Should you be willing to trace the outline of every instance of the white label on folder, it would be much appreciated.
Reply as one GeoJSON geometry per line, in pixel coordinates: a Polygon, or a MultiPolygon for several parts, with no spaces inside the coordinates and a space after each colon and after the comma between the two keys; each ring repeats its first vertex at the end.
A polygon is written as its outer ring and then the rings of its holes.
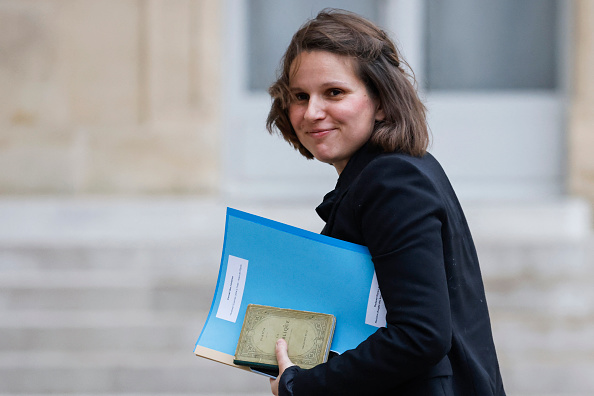
{"type": "Polygon", "coordinates": [[[224,282],[223,291],[217,312],[216,317],[225,320],[235,323],[237,318],[243,296],[248,266],[248,260],[229,255],[228,260],[225,280],[224,282]]]}
{"type": "Polygon", "coordinates": [[[383,300],[381,294],[378,283],[376,273],[374,272],[373,278],[370,291],[367,307],[365,323],[372,326],[379,327],[385,327],[387,323],[386,320],[386,315],[387,311],[383,300]]]}

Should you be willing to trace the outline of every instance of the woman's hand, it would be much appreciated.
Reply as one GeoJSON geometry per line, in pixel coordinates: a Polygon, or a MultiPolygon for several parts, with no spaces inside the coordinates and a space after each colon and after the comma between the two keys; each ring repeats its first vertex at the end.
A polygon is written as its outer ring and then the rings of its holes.
{"type": "Polygon", "coordinates": [[[281,376],[286,369],[294,365],[290,360],[288,356],[288,347],[286,341],[283,339],[279,339],[276,343],[275,350],[278,363],[279,367],[279,374],[276,379],[270,379],[271,390],[274,395],[278,396],[278,392],[279,382],[281,376]]]}

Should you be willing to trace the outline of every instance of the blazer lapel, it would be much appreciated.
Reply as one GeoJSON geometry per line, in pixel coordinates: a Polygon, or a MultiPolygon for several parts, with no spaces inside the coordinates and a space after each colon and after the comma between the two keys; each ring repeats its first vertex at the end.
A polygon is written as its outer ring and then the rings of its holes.
{"type": "Polygon", "coordinates": [[[367,143],[353,155],[340,175],[337,182],[335,189],[324,196],[323,202],[316,208],[316,212],[326,223],[320,234],[331,236],[334,227],[337,210],[341,202],[353,183],[358,177],[364,168],[375,158],[379,155],[379,151],[375,150],[367,143]]]}

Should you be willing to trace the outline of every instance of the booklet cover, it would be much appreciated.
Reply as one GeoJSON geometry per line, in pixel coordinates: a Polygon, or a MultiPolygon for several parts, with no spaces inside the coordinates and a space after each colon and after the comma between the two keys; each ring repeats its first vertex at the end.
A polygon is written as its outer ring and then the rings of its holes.
{"type": "Polygon", "coordinates": [[[336,321],[334,315],[312,312],[249,304],[247,309],[235,354],[234,364],[248,366],[252,368],[274,370],[274,375],[278,375],[278,364],[275,351],[276,347],[276,341],[281,338],[287,341],[289,358],[294,364],[306,369],[312,368],[321,363],[327,361],[336,321]]]}
{"type": "Polygon", "coordinates": [[[254,304],[330,314],[336,317],[336,325],[330,350],[340,354],[355,347],[380,327],[384,327],[386,311],[382,300],[370,255],[366,247],[318,234],[234,209],[227,208],[225,234],[218,279],[210,311],[194,349],[196,355],[232,366],[250,370],[247,366],[234,365],[233,361],[248,304],[254,304]]]}

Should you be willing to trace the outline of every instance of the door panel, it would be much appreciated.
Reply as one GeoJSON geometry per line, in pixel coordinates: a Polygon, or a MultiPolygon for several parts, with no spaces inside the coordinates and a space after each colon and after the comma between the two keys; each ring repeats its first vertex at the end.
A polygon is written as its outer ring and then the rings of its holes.
{"type": "Polygon", "coordinates": [[[265,88],[273,81],[282,55],[293,34],[305,21],[326,7],[338,7],[362,14],[371,19],[378,19],[386,1],[380,0],[371,1],[345,0],[326,1],[310,0],[289,1],[263,0],[229,0],[225,14],[228,28],[225,57],[224,115],[224,177],[223,192],[230,196],[251,199],[301,199],[318,200],[335,185],[337,174],[332,166],[305,159],[278,136],[270,136],[264,127],[271,102],[265,88]]]}
{"type": "MultiPolygon", "coordinates": [[[[389,0],[373,2],[351,2],[352,7],[365,3],[366,10],[352,9],[376,19],[394,37],[404,56],[415,72],[422,96],[429,110],[428,118],[433,137],[431,150],[442,163],[462,199],[528,199],[561,195],[563,191],[565,97],[568,65],[556,59],[563,58],[568,46],[563,33],[568,25],[569,4],[547,0],[499,0],[502,10],[485,12],[473,6],[473,0],[438,1],[434,0],[389,0]],[[452,31],[435,29],[437,22],[448,24],[448,14],[461,20],[460,9],[470,8],[468,25],[478,30],[452,31]],[[555,20],[558,26],[546,35],[540,26],[522,34],[523,17],[533,14],[555,20]],[[463,69],[455,79],[447,77],[461,65],[472,66],[469,70],[479,70],[472,75],[463,69]],[[477,48],[491,45],[490,50],[478,55],[478,62],[472,60],[477,48]],[[509,15],[521,16],[513,27],[505,22],[509,15]],[[430,44],[428,38],[431,34],[444,36],[430,44]],[[509,76],[494,73],[498,69],[507,67],[509,76]],[[529,81],[523,76],[537,73],[539,77],[529,81]],[[524,58],[515,61],[505,60],[515,54],[524,58]],[[465,43],[460,37],[474,36],[472,42],[465,43]],[[441,67],[448,57],[453,58],[446,68],[441,67]],[[547,52],[552,44],[556,48],[547,52]]],[[[298,26],[320,9],[345,2],[314,1],[228,0],[225,17],[227,28],[224,117],[225,128],[224,159],[224,191],[233,196],[246,198],[305,199],[317,200],[334,186],[337,176],[332,166],[306,160],[279,137],[267,135],[264,124],[271,100],[263,88],[269,84],[282,52],[298,26]]]]}

